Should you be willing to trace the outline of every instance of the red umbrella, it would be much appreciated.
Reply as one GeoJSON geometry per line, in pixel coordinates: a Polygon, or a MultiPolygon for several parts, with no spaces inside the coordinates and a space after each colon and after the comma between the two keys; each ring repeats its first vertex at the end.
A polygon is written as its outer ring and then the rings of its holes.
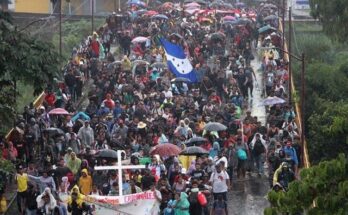
{"type": "Polygon", "coordinates": [[[52,109],[51,112],[50,110],[48,114],[53,115],[69,115],[69,112],[62,108],[54,108],[56,109],[52,109]]]}
{"type": "Polygon", "coordinates": [[[161,156],[161,157],[178,156],[181,151],[181,149],[177,146],[173,144],[169,143],[164,143],[166,144],[160,144],[154,147],[150,152],[151,155],[153,155],[157,154],[161,156]]]}

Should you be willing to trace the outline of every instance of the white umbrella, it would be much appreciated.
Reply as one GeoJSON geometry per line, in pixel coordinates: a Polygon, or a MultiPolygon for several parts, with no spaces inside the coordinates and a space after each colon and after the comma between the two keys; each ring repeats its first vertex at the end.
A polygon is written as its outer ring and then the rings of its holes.
{"type": "Polygon", "coordinates": [[[146,37],[142,37],[141,36],[134,38],[132,41],[132,43],[142,43],[148,41],[146,40],[150,40],[146,37]]]}
{"type": "Polygon", "coordinates": [[[262,105],[265,106],[269,106],[278,104],[282,104],[286,102],[284,99],[274,96],[275,97],[267,97],[267,98],[263,100],[262,105]]]}

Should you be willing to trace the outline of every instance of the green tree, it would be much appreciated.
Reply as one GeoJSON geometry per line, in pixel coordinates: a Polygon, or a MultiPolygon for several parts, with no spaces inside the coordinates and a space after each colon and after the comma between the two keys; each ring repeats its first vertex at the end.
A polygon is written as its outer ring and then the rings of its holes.
{"type": "Polygon", "coordinates": [[[345,42],[348,35],[348,28],[346,28],[346,24],[348,20],[348,12],[347,14],[348,6],[348,1],[344,0],[310,0],[311,11],[311,15],[315,18],[319,19],[323,25],[323,29],[326,34],[331,38],[338,41],[345,42]]]}
{"type": "Polygon", "coordinates": [[[340,153],[344,152],[344,153],[348,154],[348,102],[341,101],[339,102],[330,102],[324,99],[316,98],[316,104],[313,105],[317,107],[314,113],[310,116],[309,120],[309,132],[310,144],[308,144],[311,160],[313,163],[317,163],[321,160],[329,159],[335,157],[340,153]]]}
{"type": "Polygon", "coordinates": [[[282,213],[295,214],[305,210],[310,215],[322,215],[326,214],[335,215],[345,215],[348,210],[348,203],[347,199],[348,193],[348,161],[344,154],[340,154],[337,159],[322,162],[317,165],[301,171],[301,180],[290,183],[288,192],[277,192],[272,191],[268,194],[268,198],[271,204],[271,207],[265,209],[264,214],[269,215],[284,214],[282,213]],[[314,201],[316,204],[312,207],[314,201]]]}
{"type": "Polygon", "coordinates": [[[58,77],[60,57],[53,47],[51,43],[40,41],[18,30],[12,23],[11,17],[8,13],[0,12],[0,53],[2,53],[0,56],[0,123],[6,123],[13,115],[16,105],[16,97],[18,94],[16,87],[16,83],[19,81],[24,84],[32,86],[36,95],[42,92],[52,81],[56,77],[58,77]]]}

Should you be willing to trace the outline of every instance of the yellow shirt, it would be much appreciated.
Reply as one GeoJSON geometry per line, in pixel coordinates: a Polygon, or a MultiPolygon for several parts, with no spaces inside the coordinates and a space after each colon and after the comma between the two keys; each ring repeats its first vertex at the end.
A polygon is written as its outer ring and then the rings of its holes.
{"type": "Polygon", "coordinates": [[[28,186],[28,175],[25,173],[21,174],[23,175],[17,174],[17,186],[18,192],[23,192],[27,190],[28,186]]]}

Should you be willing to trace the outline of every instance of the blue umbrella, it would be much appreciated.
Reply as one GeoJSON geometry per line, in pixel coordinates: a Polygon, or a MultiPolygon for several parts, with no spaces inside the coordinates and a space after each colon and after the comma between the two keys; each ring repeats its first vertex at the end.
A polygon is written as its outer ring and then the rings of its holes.
{"type": "Polygon", "coordinates": [[[126,3],[129,5],[133,5],[131,4],[141,6],[143,7],[146,7],[146,3],[139,0],[131,0],[126,3]]]}
{"type": "Polygon", "coordinates": [[[152,18],[164,19],[168,19],[168,17],[166,15],[160,14],[158,14],[151,17],[152,18]]]}
{"type": "Polygon", "coordinates": [[[277,31],[277,29],[276,28],[269,26],[271,25],[268,25],[264,26],[258,29],[259,34],[260,33],[264,33],[268,31],[277,31]]]}

